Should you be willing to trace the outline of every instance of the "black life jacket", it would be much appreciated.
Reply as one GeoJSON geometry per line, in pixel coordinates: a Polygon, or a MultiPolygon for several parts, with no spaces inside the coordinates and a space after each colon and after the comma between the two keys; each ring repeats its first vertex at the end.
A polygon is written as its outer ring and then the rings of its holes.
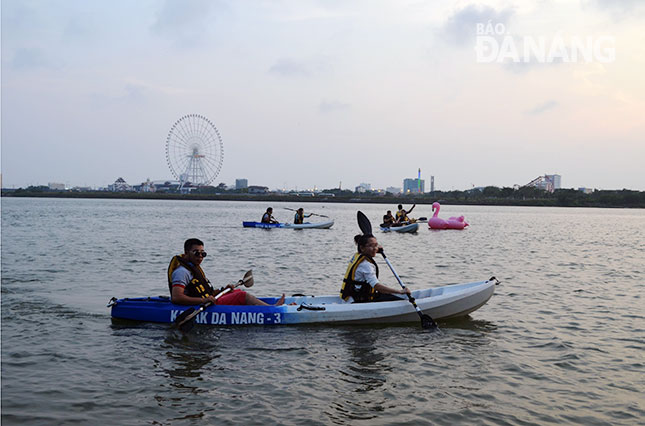
{"type": "Polygon", "coordinates": [[[294,217],[294,224],[301,224],[303,223],[304,215],[303,213],[302,217],[297,211],[294,217]]]}
{"type": "Polygon", "coordinates": [[[216,293],[215,289],[211,286],[210,281],[206,278],[204,273],[200,266],[194,265],[185,260],[182,255],[177,255],[172,258],[168,268],[168,280],[169,290],[172,296],[172,273],[180,266],[182,266],[189,270],[193,276],[193,278],[189,284],[185,287],[185,295],[192,297],[200,297],[205,298],[210,295],[215,295],[216,293]]]}
{"type": "Polygon", "coordinates": [[[344,277],[340,293],[341,298],[346,300],[351,296],[355,302],[370,302],[374,301],[378,293],[374,289],[369,283],[362,281],[356,281],[355,276],[356,270],[360,263],[366,260],[376,266],[376,275],[378,278],[379,272],[378,266],[373,259],[357,252],[352,259],[348,267],[344,277]]]}

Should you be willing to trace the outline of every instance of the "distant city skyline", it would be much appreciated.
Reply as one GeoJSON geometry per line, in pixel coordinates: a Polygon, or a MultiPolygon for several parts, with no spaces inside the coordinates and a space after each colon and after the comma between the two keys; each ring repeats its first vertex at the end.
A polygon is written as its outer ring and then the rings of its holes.
{"type": "Polygon", "coordinates": [[[70,186],[106,187],[120,176],[132,183],[171,178],[164,147],[173,123],[189,113],[207,117],[220,132],[223,143],[223,163],[213,185],[223,182],[230,186],[242,175],[250,184],[278,188],[352,188],[367,182],[374,188],[402,187],[405,178],[416,178],[419,167],[427,184],[433,175],[436,190],[464,190],[474,187],[523,185],[544,174],[563,175],[563,187],[645,190],[642,160],[645,156],[645,79],[641,76],[645,65],[645,1],[496,0],[447,2],[401,2],[392,0],[248,2],[158,0],[147,2],[94,0],[90,2],[3,0],[1,18],[1,125],[3,186],[11,188],[60,182],[70,186]],[[523,55],[517,50],[543,40],[550,50],[523,55]],[[508,41],[516,50],[502,50],[508,41]],[[572,48],[580,41],[593,44],[572,48]]]}

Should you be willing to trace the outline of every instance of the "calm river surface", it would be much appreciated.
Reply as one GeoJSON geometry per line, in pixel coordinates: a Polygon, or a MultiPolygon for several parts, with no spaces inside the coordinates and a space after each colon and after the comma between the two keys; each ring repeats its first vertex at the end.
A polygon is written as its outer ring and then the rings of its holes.
{"type": "MultiPolygon", "coordinates": [[[[357,233],[356,210],[363,210],[375,225],[391,205],[303,204],[304,209],[335,218],[336,224],[329,230],[243,229],[241,220],[258,220],[268,204],[251,202],[37,199],[2,198],[2,425],[84,424],[155,425],[228,424],[424,424],[443,425],[466,424],[642,424],[645,417],[645,210],[454,206],[443,206],[440,217],[464,214],[471,226],[464,231],[431,231],[422,225],[416,235],[376,233],[402,280],[413,289],[496,277],[502,281],[489,303],[465,319],[439,322],[440,333],[426,332],[416,323],[396,326],[290,327],[252,326],[236,328],[197,327],[185,336],[165,325],[112,322],[106,305],[110,298],[167,294],[166,269],[171,256],[181,252],[185,238],[201,237],[209,254],[202,267],[215,284],[237,281],[248,268],[254,269],[255,286],[250,290],[260,297],[283,293],[336,294],[354,248],[352,238],[357,233]]],[[[276,218],[291,222],[294,204],[273,203],[276,218]]],[[[398,285],[380,258],[382,283],[398,285]]],[[[431,216],[430,205],[417,205],[413,216],[431,216]]]]}

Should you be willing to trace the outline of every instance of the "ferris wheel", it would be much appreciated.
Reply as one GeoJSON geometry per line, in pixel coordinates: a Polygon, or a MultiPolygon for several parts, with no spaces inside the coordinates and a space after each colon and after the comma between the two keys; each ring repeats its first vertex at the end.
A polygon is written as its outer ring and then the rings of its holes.
{"type": "Polygon", "coordinates": [[[199,186],[208,185],[218,176],[223,163],[223,142],[218,130],[209,119],[201,115],[195,114],[190,114],[182,117],[172,125],[167,137],[166,148],[166,157],[169,168],[182,187],[187,183],[199,186]]]}

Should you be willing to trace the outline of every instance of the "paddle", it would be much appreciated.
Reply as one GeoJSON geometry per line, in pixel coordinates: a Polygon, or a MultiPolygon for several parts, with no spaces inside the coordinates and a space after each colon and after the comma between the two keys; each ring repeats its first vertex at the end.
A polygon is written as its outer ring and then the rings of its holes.
{"type": "MultiPolygon", "coordinates": [[[[174,323],[181,331],[186,332],[192,329],[195,323],[196,316],[208,307],[213,304],[210,300],[198,306],[200,308],[191,307],[183,312],[175,319],[174,323]]],[[[234,286],[235,288],[243,284],[246,288],[253,286],[254,282],[253,279],[252,270],[250,270],[245,273],[244,277],[237,282],[234,286]]],[[[215,296],[215,299],[218,299],[225,294],[233,290],[229,287],[228,287],[215,296]]]]}
{"type": "MultiPolygon", "coordinates": [[[[314,213],[310,213],[312,215],[326,218],[330,218],[328,216],[314,213]]],[[[284,209],[296,212],[297,210],[289,208],[284,207],[284,209]]]]}
{"type": "MultiPolygon", "coordinates": [[[[436,322],[428,315],[423,313],[417,305],[414,298],[409,294],[406,293],[408,299],[415,309],[418,315],[420,316],[422,328],[426,329],[433,328],[437,328],[436,322]]],[[[359,210],[357,213],[357,219],[359,227],[365,236],[366,235],[373,236],[371,223],[367,217],[359,210]]],[[[379,252],[383,257],[392,272],[403,289],[407,288],[403,283],[386,256],[383,250],[381,248],[379,252]]]]}

